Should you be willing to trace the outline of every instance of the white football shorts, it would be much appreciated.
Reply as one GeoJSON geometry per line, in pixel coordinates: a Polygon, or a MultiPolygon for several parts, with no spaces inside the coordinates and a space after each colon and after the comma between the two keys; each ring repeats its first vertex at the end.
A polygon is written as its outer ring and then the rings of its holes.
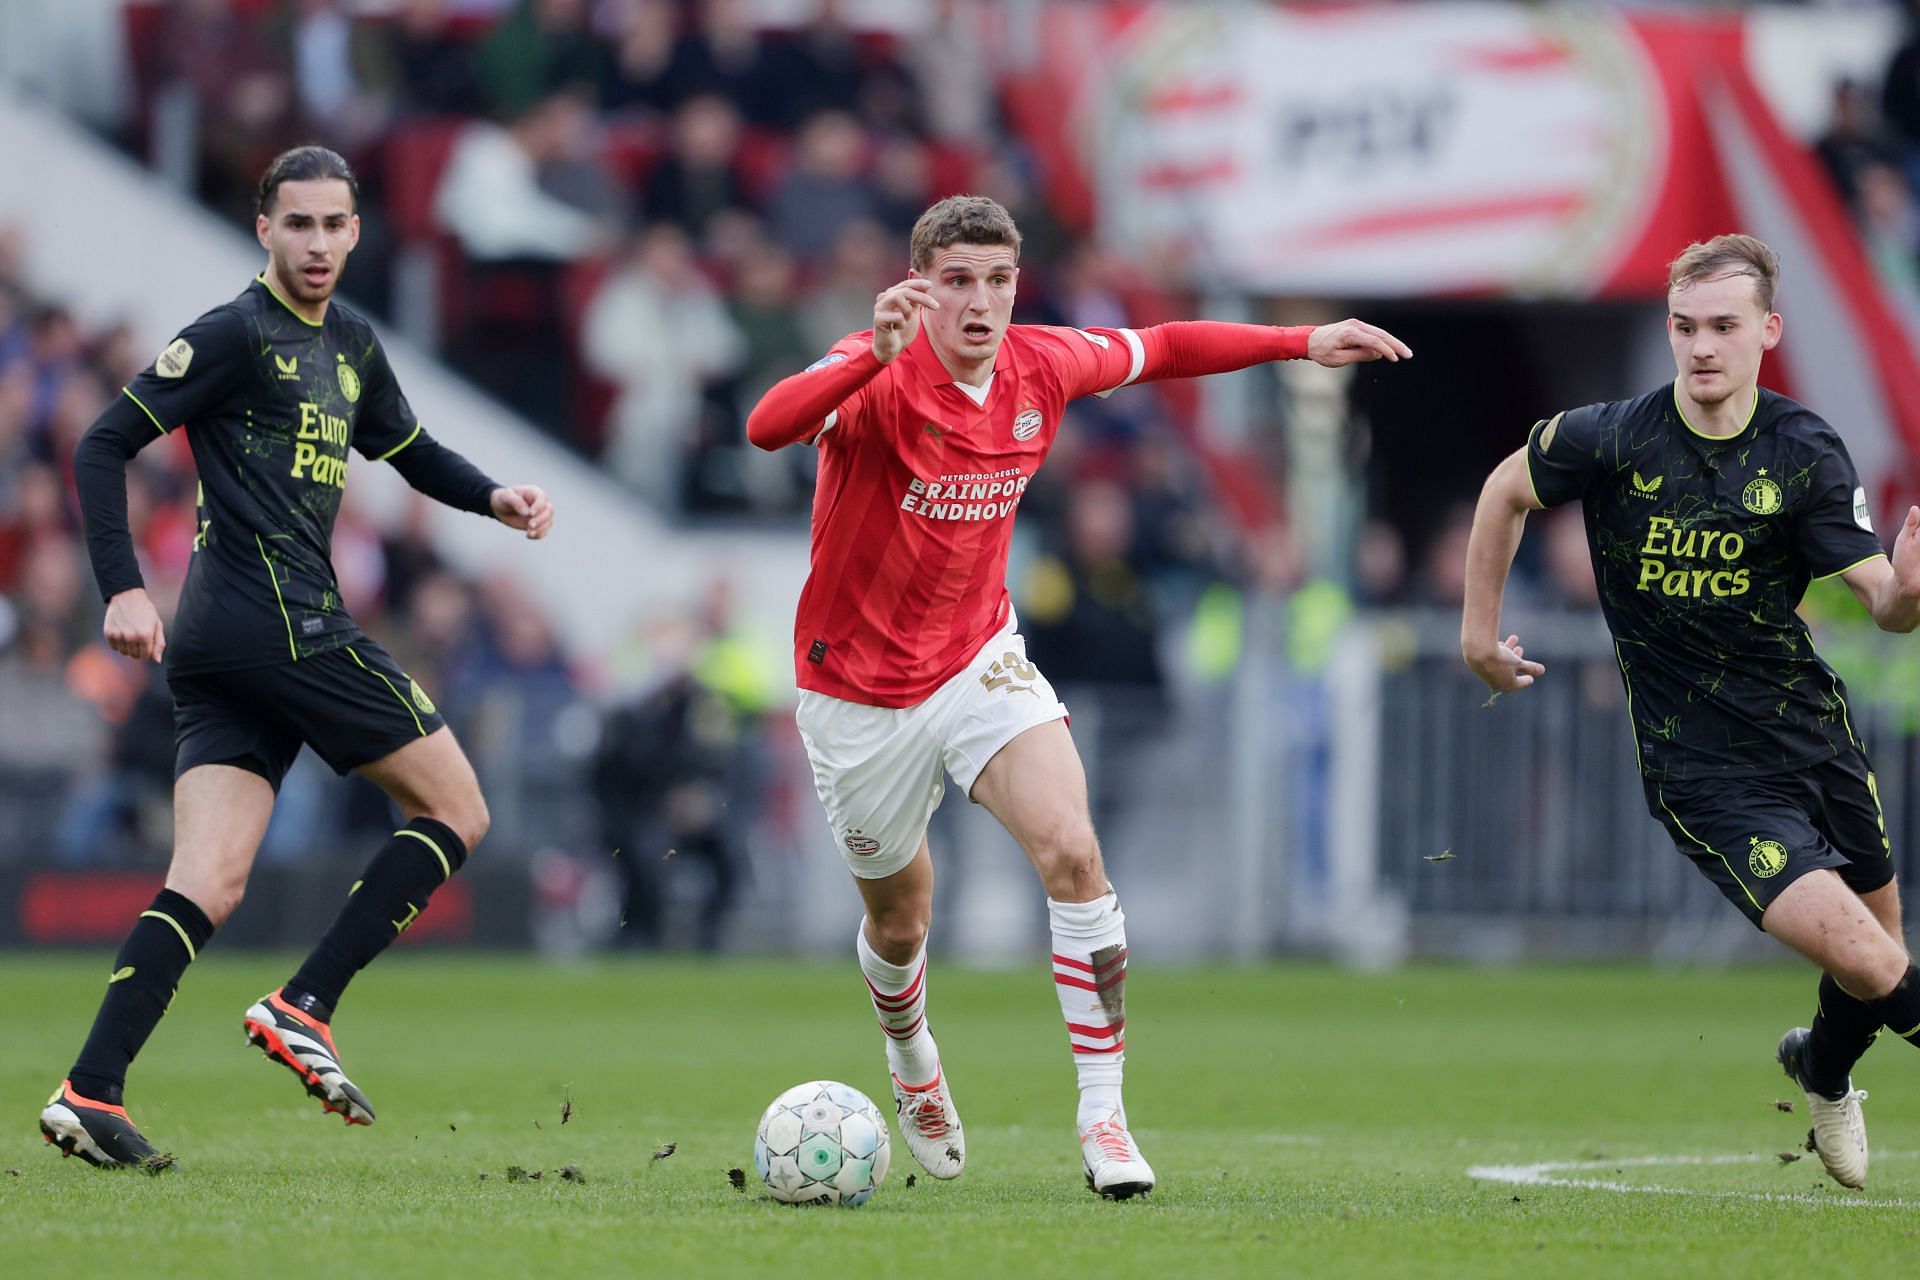
{"type": "Polygon", "coordinates": [[[968,797],[980,773],[997,752],[1020,733],[1069,714],[1048,681],[1028,659],[1011,613],[1006,626],[983,646],[970,663],[918,705],[898,709],[871,706],[800,690],[796,719],[835,842],[855,877],[877,879],[899,872],[911,860],[944,793],[943,771],[968,797]]]}

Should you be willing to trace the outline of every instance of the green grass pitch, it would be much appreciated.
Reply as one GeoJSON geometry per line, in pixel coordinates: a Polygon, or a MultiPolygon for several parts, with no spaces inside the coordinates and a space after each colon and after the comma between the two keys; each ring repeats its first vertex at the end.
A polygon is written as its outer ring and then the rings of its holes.
{"type": "Polygon", "coordinates": [[[11,1276],[597,1276],[1264,1277],[1900,1274],[1912,1268],[1920,1197],[1920,1058],[1898,1041],[1877,1045],[1861,1066],[1876,1161],[1866,1193],[1841,1192],[1808,1156],[1787,1164],[1806,1136],[1805,1104],[1770,1060],[1778,1032],[1811,1011],[1812,971],[1793,967],[1711,974],[1627,968],[1420,969],[1369,977],[1309,966],[1182,970],[1139,964],[1130,978],[1128,1095],[1133,1124],[1162,1184],[1148,1200],[1106,1204],[1085,1191],[1072,1134],[1072,1074],[1050,982],[1039,963],[1003,974],[932,970],[932,1018],[969,1132],[969,1169],[953,1184],[920,1177],[896,1136],[892,1175],[864,1209],[790,1209],[762,1197],[750,1169],[757,1114],[780,1089],[811,1077],[842,1078],[888,1104],[880,1041],[853,964],[638,962],[559,968],[502,956],[388,957],[351,990],[336,1027],[345,1060],[380,1112],[375,1127],[349,1130],[241,1040],[241,1010],[291,968],[291,957],[216,953],[196,966],[133,1076],[132,1114],[178,1167],[163,1176],[98,1172],[41,1144],[33,1119],[85,1033],[110,957],[5,957],[0,1016],[0,1270],[11,1276]],[[1580,1165],[1533,1174],[1605,1187],[1481,1181],[1472,1166],[1580,1165]],[[509,1181],[509,1165],[546,1172],[540,1181],[509,1181]],[[734,1167],[749,1169],[745,1193],[728,1184],[734,1167]]]}

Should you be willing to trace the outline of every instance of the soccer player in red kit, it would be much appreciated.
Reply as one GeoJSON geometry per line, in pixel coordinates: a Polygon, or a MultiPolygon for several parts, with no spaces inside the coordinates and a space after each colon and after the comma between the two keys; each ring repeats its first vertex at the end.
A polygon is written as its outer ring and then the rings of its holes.
{"type": "Polygon", "coordinates": [[[1137,330],[1011,326],[1021,236],[1007,210],[985,196],[955,196],[925,211],[911,234],[909,278],[877,295],[873,329],[843,338],[818,362],[772,387],[747,419],[749,439],[764,450],[811,442],[820,452],[810,568],[796,618],[797,719],[829,823],[866,904],[855,946],[882,1029],[902,1133],[916,1160],[935,1178],[957,1177],[965,1162],[964,1133],[926,1021],[926,947],[934,879],[925,828],[944,791],[943,772],[1006,827],[1034,863],[1047,893],[1054,980],[1079,1077],[1078,1131],[1089,1187],[1110,1199],[1151,1191],[1155,1177],[1129,1132],[1121,1093],[1127,953],[1123,917],[1092,830],[1084,772],[1060,700],[1024,652],[1005,583],[1014,511],[1054,440],[1066,403],[1138,382],[1235,370],[1272,360],[1308,357],[1328,367],[1412,355],[1396,337],[1354,319],[1310,329],[1191,321],[1137,330]]]}

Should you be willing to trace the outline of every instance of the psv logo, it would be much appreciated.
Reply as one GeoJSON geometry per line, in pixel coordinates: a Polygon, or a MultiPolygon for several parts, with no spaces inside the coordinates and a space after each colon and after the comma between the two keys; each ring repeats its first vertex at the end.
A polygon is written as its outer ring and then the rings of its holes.
{"type": "Polygon", "coordinates": [[[859,857],[872,857],[880,850],[879,840],[861,834],[857,830],[848,834],[844,839],[844,844],[850,853],[859,857]]]}
{"type": "Polygon", "coordinates": [[[1043,423],[1042,413],[1036,408],[1026,408],[1015,417],[1012,426],[1012,436],[1016,441],[1025,442],[1037,435],[1043,423]]]}

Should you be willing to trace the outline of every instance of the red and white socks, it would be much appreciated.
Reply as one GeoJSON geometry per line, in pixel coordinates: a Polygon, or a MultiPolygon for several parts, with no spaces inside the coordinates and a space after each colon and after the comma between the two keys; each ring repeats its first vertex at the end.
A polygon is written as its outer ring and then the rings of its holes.
{"type": "Polygon", "coordinates": [[[894,965],[877,954],[868,941],[864,918],[857,932],[857,955],[878,1020],[887,1037],[886,1050],[890,1071],[902,1084],[911,1086],[932,1083],[939,1071],[938,1050],[925,1022],[927,957],[925,946],[904,965],[894,965]]]}
{"type": "Polygon", "coordinates": [[[1126,1125],[1121,1095],[1125,1044],[1124,998],[1127,957],[1123,914],[1112,889],[1092,902],[1070,903],[1048,899],[1054,980],[1078,1075],[1080,1094],[1077,1123],[1083,1133],[1096,1124],[1113,1118],[1126,1125]]]}

